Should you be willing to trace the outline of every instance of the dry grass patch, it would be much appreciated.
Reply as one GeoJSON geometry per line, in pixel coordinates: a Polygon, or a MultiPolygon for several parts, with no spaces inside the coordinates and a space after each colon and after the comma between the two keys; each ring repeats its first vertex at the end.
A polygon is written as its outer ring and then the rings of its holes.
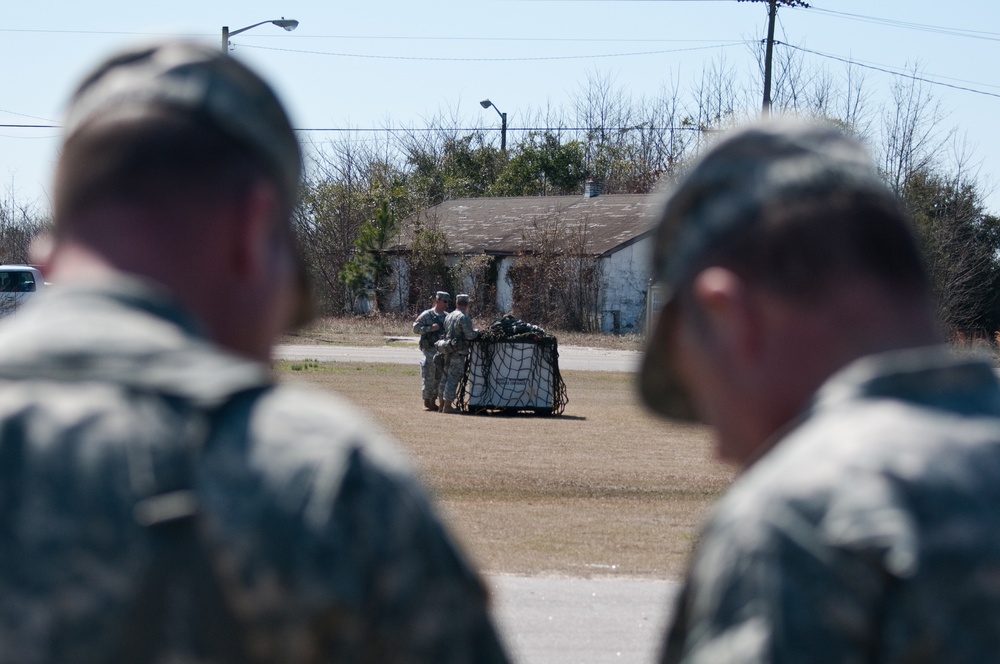
{"type": "Polygon", "coordinates": [[[386,364],[300,363],[284,362],[279,367],[286,379],[334,390],[366,410],[401,441],[413,458],[460,539],[486,571],[533,574],[604,575],[668,578],[680,575],[704,512],[730,483],[733,471],[712,460],[710,436],[704,427],[666,424],[638,407],[630,373],[563,372],[570,401],[563,417],[454,416],[421,411],[418,367],[386,364]]]}
{"type": "MultiPolygon", "coordinates": [[[[387,338],[415,336],[412,332],[413,317],[396,314],[363,316],[329,317],[318,319],[307,326],[283,337],[280,343],[289,344],[326,344],[360,346],[377,346],[387,344],[387,338]]],[[[640,335],[635,334],[617,335],[607,335],[550,330],[558,339],[560,344],[624,350],[641,350],[644,338],[640,335]]],[[[481,329],[488,327],[495,319],[476,316],[473,311],[474,326],[481,329]]]]}

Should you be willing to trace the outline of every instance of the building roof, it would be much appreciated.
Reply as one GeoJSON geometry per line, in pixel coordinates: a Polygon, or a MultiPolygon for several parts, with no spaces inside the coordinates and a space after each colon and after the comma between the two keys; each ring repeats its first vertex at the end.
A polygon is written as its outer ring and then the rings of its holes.
{"type": "Polygon", "coordinates": [[[402,236],[399,249],[406,250],[411,246],[414,223],[442,231],[445,235],[451,253],[507,255],[533,251],[545,237],[552,238],[562,250],[577,251],[590,255],[606,255],[648,236],[661,208],[662,198],[655,194],[616,194],[586,198],[579,196],[514,197],[453,199],[427,209],[410,219],[402,236]]]}

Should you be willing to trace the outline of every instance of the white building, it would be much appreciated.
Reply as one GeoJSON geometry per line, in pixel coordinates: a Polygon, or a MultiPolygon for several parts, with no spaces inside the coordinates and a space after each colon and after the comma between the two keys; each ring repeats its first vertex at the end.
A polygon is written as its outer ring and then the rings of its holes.
{"type": "MultiPolygon", "coordinates": [[[[496,308],[502,312],[510,311],[515,301],[514,285],[508,277],[512,268],[524,257],[543,253],[542,245],[546,246],[546,255],[581,256],[593,261],[598,267],[595,315],[599,316],[601,331],[621,333],[642,331],[645,322],[647,293],[650,274],[651,230],[661,206],[662,197],[653,195],[627,195],[481,198],[450,200],[426,210],[408,221],[398,249],[396,282],[398,291],[389,301],[403,302],[409,290],[407,260],[414,226],[442,231],[447,240],[449,265],[479,254],[494,257],[496,308]]],[[[467,291],[474,291],[474,284],[465,284],[467,291]]]]}

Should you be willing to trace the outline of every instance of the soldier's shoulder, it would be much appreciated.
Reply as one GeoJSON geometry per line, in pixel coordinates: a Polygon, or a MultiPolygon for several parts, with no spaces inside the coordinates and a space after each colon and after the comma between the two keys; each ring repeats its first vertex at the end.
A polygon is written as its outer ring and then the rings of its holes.
{"type": "Polygon", "coordinates": [[[334,395],[294,386],[278,386],[267,390],[256,400],[249,421],[249,433],[255,454],[283,465],[308,466],[314,464],[338,464],[355,452],[360,452],[378,467],[391,474],[409,475],[412,471],[412,465],[395,440],[357,407],[334,395]]]}

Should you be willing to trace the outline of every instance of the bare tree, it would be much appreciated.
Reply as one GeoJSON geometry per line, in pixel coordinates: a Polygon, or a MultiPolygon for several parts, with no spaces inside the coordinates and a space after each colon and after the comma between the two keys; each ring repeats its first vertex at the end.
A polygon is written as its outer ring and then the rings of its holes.
{"type": "Polygon", "coordinates": [[[48,231],[51,226],[51,218],[39,210],[37,204],[18,199],[13,192],[13,187],[10,187],[5,195],[0,197],[0,263],[15,264],[27,264],[31,259],[30,252],[32,243],[39,235],[48,231]]]}
{"type": "Polygon", "coordinates": [[[939,152],[954,132],[939,129],[945,116],[938,101],[934,99],[927,84],[918,79],[918,67],[912,67],[910,77],[895,79],[891,89],[891,98],[883,112],[882,137],[879,145],[881,170],[886,181],[895,192],[902,194],[910,177],[917,173],[932,171],[937,163],[939,152]]]}

